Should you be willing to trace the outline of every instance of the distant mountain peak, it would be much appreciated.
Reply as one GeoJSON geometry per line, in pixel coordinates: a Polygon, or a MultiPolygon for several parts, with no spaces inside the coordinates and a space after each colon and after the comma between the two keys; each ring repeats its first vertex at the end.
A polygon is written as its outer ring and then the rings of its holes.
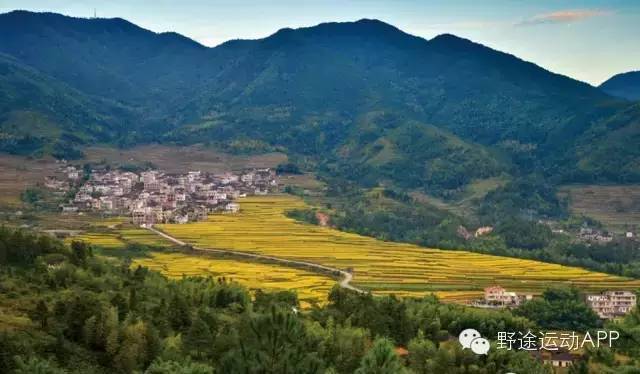
{"type": "Polygon", "coordinates": [[[610,95],[623,98],[630,100],[640,100],[640,71],[630,71],[628,72],[622,73],[615,75],[604,82],[599,87],[601,90],[610,95]]]}

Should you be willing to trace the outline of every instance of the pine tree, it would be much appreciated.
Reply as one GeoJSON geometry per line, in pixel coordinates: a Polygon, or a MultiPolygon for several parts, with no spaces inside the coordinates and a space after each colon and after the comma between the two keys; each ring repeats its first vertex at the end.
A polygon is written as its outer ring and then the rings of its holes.
{"type": "Polygon", "coordinates": [[[191,351],[195,351],[195,356],[200,357],[202,353],[212,346],[214,342],[214,337],[210,327],[198,314],[193,321],[185,337],[185,344],[191,351]]]}
{"type": "Polygon", "coordinates": [[[390,340],[383,338],[377,338],[372,347],[363,358],[361,362],[360,367],[356,370],[356,374],[396,374],[407,373],[407,371],[402,364],[395,352],[394,347],[390,340]]]}
{"type": "Polygon", "coordinates": [[[425,374],[430,373],[429,361],[435,354],[437,349],[434,343],[426,339],[422,330],[419,330],[418,335],[408,343],[408,349],[410,353],[409,358],[409,364],[411,369],[417,374],[425,374]]]}

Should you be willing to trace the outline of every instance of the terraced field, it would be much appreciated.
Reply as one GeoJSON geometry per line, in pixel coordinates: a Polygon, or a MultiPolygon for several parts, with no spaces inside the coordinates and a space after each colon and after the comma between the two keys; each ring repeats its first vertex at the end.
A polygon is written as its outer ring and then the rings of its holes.
{"type": "Polygon", "coordinates": [[[112,249],[123,248],[127,244],[119,238],[116,234],[110,233],[83,233],[83,234],[66,238],[65,241],[69,245],[72,241],[79,240],[91,243],[94,246],[99,247],[105,249],[112,249]]]}
{"type": "Polygon", "coordinates": [[[340,268],[354,268],[354,285],[370,290],[376,294],[395,293],[399,295],[418,296],[434,292],[446,300],[460,301],[475,297],[488,285],[498,284],[510,290],[538,293],[553,283],[570,283],[590,292],[606,289],[631,289],[640,288],[640,281],[564,266],[533,261],[493,256],[460,251],[448,251],[424,248],[407,244],[385,242],[355,234],[341,232],[333,229],[299,223],[285,216],[287,210],[306,207],[304,202],[298,198],[283,195],[273,196],[250,197],[241,200],[241,213],[233,215],[211,215],[207,221],[183,225],[159,225],[160,229],[175,237],[203,248],[231,249],[314,262],[340,268]]]}
{"type": "Polygon", "coordinates": [[[120,227],[118,224],[122,223],[122,220],[114,220],[110,221],[114,224],[105,224],[98,228],[99,231],[89,231],[76,236],[69,237],[64,240],[68,243],[74,240],[81,240],[86,241],[98,247],[105,249],[116,249],[125,247],[128,243],[137,243],[150,246],[159,247],[167,247],[173,245],[170,242],[152,233],[147,230],[135,227],[125,226],[120,227]],[[117,225],[119,227],[111,227],[117,225]]]}
{"type": "MultiPolygon", "coordinates": [[[[302,307],[306,308],[316,303],[321,305],[326,302],[329,291],[338,282],[330,277],[303,270],[271,264],[242,261],[229,258],[220,258],[174,252],[149,252],[148,257],[134,258],[132,266],[142,265],[158,271],[169,277],[178,278],[184,276],[203,276],[224,277],[237,282],[251,290],[261,289],[265,291],[273,291],[292,290],[296,291],[302,307]]],[[[114,225],[104,223],[98,232],[87,232],[80,235],[67,238],[68,244],[73,240],[83,240],[103,249],[105,255],[116,254],[116,250],[124,248],[128,243],[137,243],[157,247],[172,247],[174,244],[147,230],[126,225],[114,225]]],[[[122,223],[122,221],[114,220],[115,224],[122,223]]]]}
{"type": "Polygon", "coordinates": [[[610,230],[621,233],[630,230],[637,231],[640,226],[640,185],[613,185],[609,186],[599,185],[580,185],[576,186],[565,186],[560,189],[560,196],[569,198],[570,207],[571,213],[589,216],[603,223],[610,230]]]}
{"type": "Polygon", "coordinates": [[[268,264],[248,262],[222,258],[213,258],[202,256],[194,256],[181,253],[168,253],[154,252],[147,258],[139,258],[134,260],[133,265],[141,265],[163,273],[169,277],[178,278],[183,276],[204,276],[223,277],[239,283],[252,290],[261,289],[267,291],[292,290],[297,292],[302,307],[307,307],[314,303],[322,304],[327,301],[327,296],[331,288],[336,284],[335,280],[329,277],[298,269],[268,264]]]}

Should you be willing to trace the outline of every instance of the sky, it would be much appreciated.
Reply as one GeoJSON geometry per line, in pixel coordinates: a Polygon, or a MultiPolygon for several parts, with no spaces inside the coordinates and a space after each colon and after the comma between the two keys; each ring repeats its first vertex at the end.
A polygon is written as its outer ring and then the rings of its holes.
{"type": "Polygon", "coordinates": [[[179,1],[157,0],[149,1],[125,0],[0,0],[0,13],[18,9],[55,12],[77,17],[92,17],[95,11],[99,18],[121,17],[155,32],[175,31],[208,46],[214,46],[231,39],[253,39],[266,37],[284,27],[304,27],[332,21],[353,21],[364,18],[375,18],[391,24],[411,34],[429,39],[439,34],[449,33],[464,37],[535,63],[549,70],[596,85],[618,73],[640,69],[640,0],[583,1],[565,0],[548,1],[544,0],[353,0],[263,0],[259,1],[237,0],[183,0],[179,1]]]}

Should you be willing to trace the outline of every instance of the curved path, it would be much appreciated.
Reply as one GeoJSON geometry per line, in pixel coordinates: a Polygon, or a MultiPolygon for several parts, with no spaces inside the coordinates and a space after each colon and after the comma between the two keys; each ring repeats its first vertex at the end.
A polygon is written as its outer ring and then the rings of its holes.
{"type": "Polygon", "coordinates": [[[193,246],[183,241],[178,239],[152,227],[143,227],[148,230],[180,246],[186,247],[190,247],[192,250],[197,251],[213,253],[227,254],[242,257],[265,260],[272,262],[280,263],[287,266],[310,268],[323,273],[329,273],[333,275],[338,275],[342,276],[342,280],[339,283],[340,287],[360,293],[365,293],[367,292],[350,284],[354,276],[349,272],[339,269],[315,263],[303,261],[286,259],[278,257],[256,254],[255,253],[221,249],[201,248],[193,246]]]}

